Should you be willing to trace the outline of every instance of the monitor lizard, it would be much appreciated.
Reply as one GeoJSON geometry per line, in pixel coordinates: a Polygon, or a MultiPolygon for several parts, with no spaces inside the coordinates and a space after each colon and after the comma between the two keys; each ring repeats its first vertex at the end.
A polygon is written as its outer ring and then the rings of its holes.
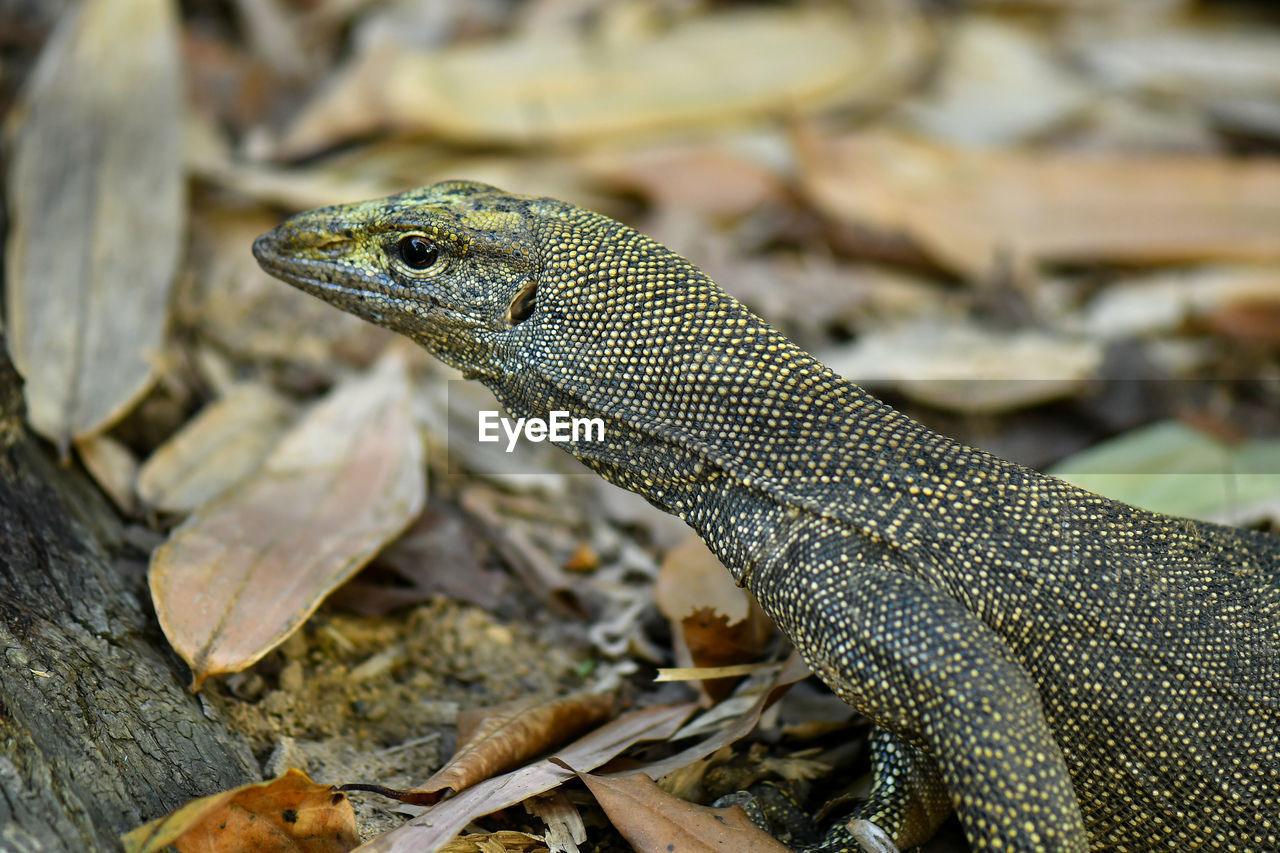
{"type": "Polygon", "coordinates": [[[552,410],[605,420],[605,440],[561,443],[587,467],[687,522],[759,601],[821,679],[872,722],[873,789],[847,830],[849,844],[878,851],[919,844],[954,810],[973,850],[1280,850],[1280,536],[1144,512],[969,447],[924,427],[839,376],[732,298],[684,258],[615,220],[558,200],[512,195],[485,184],[455,181],[371,201],[302,212],[256,240],[253,253],[270,274],[360,317],[402,333],[489,388],[514,416],[547,418],[552,410]]]}

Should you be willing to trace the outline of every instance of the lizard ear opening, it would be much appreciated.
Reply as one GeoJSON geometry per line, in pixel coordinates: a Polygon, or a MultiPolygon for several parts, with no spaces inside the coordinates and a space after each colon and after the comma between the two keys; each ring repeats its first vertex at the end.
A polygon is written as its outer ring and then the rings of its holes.
{"type": "Polygon", "coordinates": [[[536,283],[531,279],[524,283],[514,296],[508,308],[504,319],[508,327],[512,327],[526,320],[533,312],[536,306],[536,283]]]}

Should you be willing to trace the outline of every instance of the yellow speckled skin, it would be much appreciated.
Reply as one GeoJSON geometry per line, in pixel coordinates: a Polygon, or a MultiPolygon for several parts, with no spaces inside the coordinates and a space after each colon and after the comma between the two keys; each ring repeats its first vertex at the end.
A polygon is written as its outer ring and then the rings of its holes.
{"type": "Polygon", "coordinates": [[[729,296],[684,259],[614,220],[559,201],[515,196],[481,184],[452,182],[380,200],[301,213],[257,241],[254,252],[267,271],[352,313],[403,333],[490,387],[515,415],[544,417],[551,408],[606,418],[606,442],[563,445],[601,475],[685,519],[756,596],[824,682],[881,727],[873,741],[877,783],[862,815],[902,847],[923,841],[954,808],[973,850],[1280,850],[1280,537],[1152,514],[1094,495],[937,435],[843,380],[729,296]]]}

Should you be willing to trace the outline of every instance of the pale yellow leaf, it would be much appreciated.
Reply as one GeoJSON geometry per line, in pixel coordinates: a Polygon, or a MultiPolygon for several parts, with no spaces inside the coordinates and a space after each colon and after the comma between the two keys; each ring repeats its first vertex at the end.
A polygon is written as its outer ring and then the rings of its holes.
{"type": "Polygon", "coordinates": [[[183,232],[184,192],[180,153],[181,87],[176,28],[171,0],[87,0],[52,36],[32,77],[16,135],[9,185],[12,225],[7,253],[7,316],[13,360],[24,377],[29,419],[35,430],[64,446],[71,438],[90,435],[125,414],[153,378],[152,358],[161,346],[171,286],[183,232]]]}
{"type": "Polygon", "coordinates": [[[137,495],[150,507],[167,512],[187,512],[193,510],[257,468],[284,433],[292,408],[286,400],[263,384],[245,383],[232,389],[222,398],[209,405],[153,453],[138,471],[137,495]]]}
{"type": "Polygon", "coordinates": [[[601,46],[591,31],[539,29],[507,39],[417,53],[382,43],[364,53],[295,122],[281,145],[285,154],[310,152],[385,126],[472,143],[528,144],[569,143],[695,126],[700,127],[884,97],[915,69],[925,38],[918,21],[902,12],[860,18],[833,7],[745,9],[690,17],[662,30],[636,27],[601,46]]]}

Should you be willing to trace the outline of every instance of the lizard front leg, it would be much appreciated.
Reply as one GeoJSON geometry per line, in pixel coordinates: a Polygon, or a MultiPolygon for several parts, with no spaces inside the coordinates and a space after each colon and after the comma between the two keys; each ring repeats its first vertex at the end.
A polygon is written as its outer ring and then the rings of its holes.
{"type": "MultiPolygon", "coordinates": [[[[753,591],[814,670],[841,698],[933,760],[973,850],[1036,851],[1086,851],[1086,834],[1065,762],[1048,728],[1034,684],[997,634],[959,603],[925,581],[900,569],[883,546],[837,550],[834,555],[821,547],[821,538],[798,537],[788,554],[752,578],[753,591]]],[[[916,842],[920,828],[885,828],[903,836],[892,841],[904,845],[916,842]]],[[[897,792],[890,797],[904,803],[909,793],[897,792]]]]}

